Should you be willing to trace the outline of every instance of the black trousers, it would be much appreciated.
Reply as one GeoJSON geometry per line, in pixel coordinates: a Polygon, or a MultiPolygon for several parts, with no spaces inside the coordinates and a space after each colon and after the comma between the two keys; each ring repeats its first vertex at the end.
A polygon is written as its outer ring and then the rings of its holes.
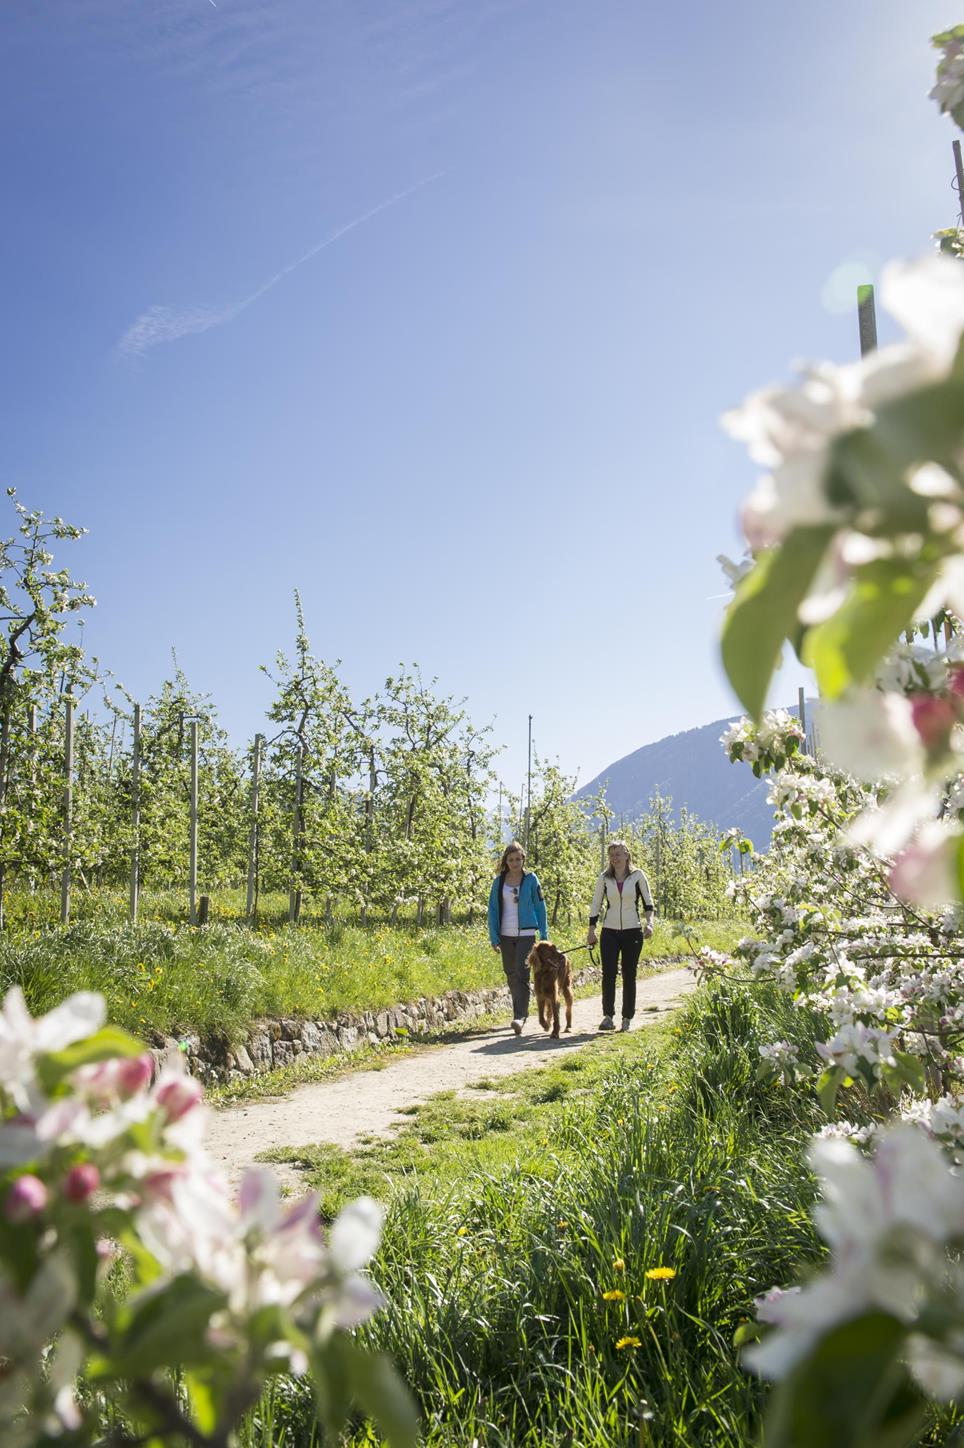
{"type": "Polygon", "coordinates": [[[604,1016],[615,1017],[616,982],[621,958],[622,978],[622,1016],[631,1020],[635,1013],[637,967],[643,944],[643,930],[639,928],[620,931],[603,927],[600,938],[603,1011],[604,1016]]]}

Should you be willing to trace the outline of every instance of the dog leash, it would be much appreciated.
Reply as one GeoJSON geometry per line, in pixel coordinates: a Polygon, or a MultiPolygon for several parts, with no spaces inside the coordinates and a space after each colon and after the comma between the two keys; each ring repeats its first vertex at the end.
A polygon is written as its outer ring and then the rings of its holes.
{"type": "Polygon", "coordinates": [[[584,950],[588,951],[593,967],[598,967],[598,962],[595,953],[596,947],[586,944],[585,945],[562,948],[556,947],[562,954],[568,955],[584,950]]]}

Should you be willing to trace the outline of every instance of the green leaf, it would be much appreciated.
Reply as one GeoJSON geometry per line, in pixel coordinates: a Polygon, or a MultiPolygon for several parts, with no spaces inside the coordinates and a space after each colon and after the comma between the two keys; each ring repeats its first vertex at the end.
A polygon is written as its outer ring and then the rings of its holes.
{"type": "Polygon", "coordinates": [[[36,1066],[37,1076],[46,1092],[51,1092],[73,1071],[83,1066],[118,1057],[135,1057],[143,1054],[146,1048],[141,1042],[120,1028],[113,1026],[107,1026],[91,1036],[59,1051],[44,1054],[37,1057],[36,1066]]]}
{"type": "Polygon", "coordinates": [[[353,1398],[364,1412],[372,1419],[393,1448],[416,1448],[418,1437],[418,1418],[412,1398],[389,1359],[382,1354],[364,1352],[352,1339],[340,1334],[333,1342],[353,1398]]]}
{"type": "Polygon", "coordinates": [[[924,1402],[910,1384],[899,1357],[905,1334],[902,1324],[882,1313],[869,1313],[845,1323],[828,1334],[773,1392],[765,1433],[767,1448],[830,1448],[830,1444],[848,1448],[905,1448],[916,1440],[916,1431],[924,1417],[924,1402]]]}
{"type": "Polygon", "coordinates": [[[830,525],[795,529],[780,547],[761,556],[751,573],[741,581],[725,618],[721,648],[724,666],[731,683],[741,702],[754,719],[759,719],[764,707],[767,690],[784,642],[797,627],[797,611],[807,592],[834,532],[830,525]]]}
{"type": "Polygon", "coordinates": [[[928,499],[914,492],[907,483],[911,469],[932,460],[960,480],[960,452],[964,437],[964,377],[955,366],[950,375],[938,382],[901,395],[876,407],[873,427],[857,429],[836,438],[832,446],[827,488],[831,503],[868,512],[871,516],[860,524],[863,530],[880,537],[910,532],[928,533],[928,499]]]}
{"type": "Polygon", "coordinates": [[[213,1382],[209,1374],[195,1370],[185,1373],[183,1381],[188,1395],[193,1420],[202,1433],[211,1434],[218,1422],[218,1402],[213,1382]]]}
{"type": "Polygon", "coordinates": [[[937,564],[903,559],[882,559],[867,565],[858,572],[849,596],[831,618],[807,632],[804,648],[804,662],[814,668],[822,695],[836,699],[853,683],[867,678],[909,622],[930,588],[937,571],[937,564]]]}
{"type": "Polygon", "coordinates": [[[225,1296],[186,1274],[176,1278],[137,1306],[110,1354],[110,1376],[135,1377],[147,1375],[162,1367],[202,1363],[211,1358],[212,1351],[206,1341],[205,1333],[212,1315],[224,1306],[225,1296]]]}
{"type": "Polygon", "coordinates": [[[763,1334],[764,1325],[758,1321],[744,1321],[736,1330],[733,1336],[733,1346],[738,1349],[759,1341],[763,1334]]]}
{"type": "Polygon", "coordinates": [[[845,1073],[840,1066],[832,1066],[823,1071],[818,1079],[816,1087],[818,1098],[828,1116],[833,1116],[835,1109],[837,1093],[844,1080],[845,1073]]]}
{"type": "Polygon", "coordinates": [[[924,1064],[920,1059],[912,1054],[894,1049],[892,1053],[897,1066],[897,1073],[901,1081],[919,1094],[924,1092],[926,1088],[926,1076],[924,1064]]]}

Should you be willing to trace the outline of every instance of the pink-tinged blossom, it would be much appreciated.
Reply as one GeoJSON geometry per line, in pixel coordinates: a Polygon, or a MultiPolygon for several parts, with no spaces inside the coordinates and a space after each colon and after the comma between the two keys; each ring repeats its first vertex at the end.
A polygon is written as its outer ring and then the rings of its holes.
{"type": "Polygon", "coordinates": [[[889,878],[890,887],[899,898],[929,909],[939,909],[955,901],[958,895],[956,869],[957,836],[942,821],[930,821],[921,827],[916,839],[902,850],[890,871],[889,878]]]}
{"type": "Polygon", "coordinates": [[[8,1221],[18,1224],[24,1223],[42,1214],[46,1208],[49,1198],[48,1189],[40,1179],[30,1174],[24,1174],[14,1181],[7,1194],[4,1210],[8,1221]]]}
{"type": "Polygon", "coordinates": [[[66,1198],[75,1203],[83,1203],[99,1189],[101,1179],[98,1167],[92,1163],[79,1163],[69,1169],[64,1179],[63,1191],[66,1198]]]}
{"type": "Polygon", "coordinates": [[[912,695],[909,700],[914,726],[924,746],[930,751],[945,751],[949,745],[951,732],[958,719],[958,711],[950,698],[926,693],[912,695]]]}
{"type": "Polygon", "coordinates": [[[74,1082],[78,1091],[97,1104],[107,1105],[119,1100],[126,1100],[143,1090],[150,1084],[153,1065],[151,1056],[146,1053],[138,1057],[115,1058],[81,1068],[74,1073],[74,1082]]]}
{"type": "Polygon", "coordinates": [[[169,1072],[161,1076],[154,1090],[154,1102],[165,1116],[168,1122],[172,1124],[178,1121],[199,1105],[203,1097],[203,1089],[197,1080],[185,1074],[169,1072]]]}
{"type": "Polygon", "coordinates": [[[893,775],[915,774],[923,770],[924,758],[920,737],[915,727],[911,703],[901,695],[870,690],[852,691],[843,699],[822,706],[820,717],[821,746],[831,762],[857,779],[874,782],[893,775]]]}

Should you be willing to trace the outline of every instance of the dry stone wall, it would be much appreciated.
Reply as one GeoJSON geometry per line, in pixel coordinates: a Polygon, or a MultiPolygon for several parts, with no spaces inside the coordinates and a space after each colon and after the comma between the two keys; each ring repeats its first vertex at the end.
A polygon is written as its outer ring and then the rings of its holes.
{"type": "MultiPolygon", "coordinates": [[[[511,998],[506,986],[472,991],[453,990],[441,996],[355,1014],[341,1014],[329,1019],[269,1019],[255,1022],[243,1041],[236,1043],[202,1040],[197,1034],[159,1038],[151,1051],[159,1068],[180,1059],[205,1085],[241,1079],[287,1065],[302,1055],[327,1056],[351,1052],[364,1045],[378,1046],[399,1038],[423,1036],[448,1026],[468,1023],[494,1013],[511,1011],[511,998]]],[[[599,983],[600,970],[590,967],[574,975],[576,986],[599,983]]]]}

